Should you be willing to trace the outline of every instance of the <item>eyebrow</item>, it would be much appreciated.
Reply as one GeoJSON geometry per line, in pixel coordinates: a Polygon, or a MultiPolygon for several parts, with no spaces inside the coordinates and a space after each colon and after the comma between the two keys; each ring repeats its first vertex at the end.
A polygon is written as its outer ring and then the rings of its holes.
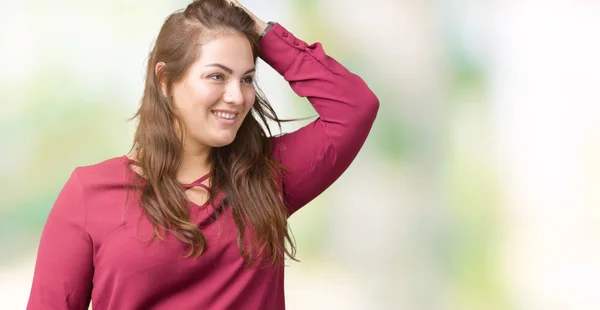
{"type": "MultiPolygon", "coordinates": [[[[207,67],[217,67],[222,69],[230,74],[234,73],[233,72],[233,70],[221,64],[215,63],[211,64],[205,66],[207,67]]],[[[254,67],[245,72],[244,75],[249,73],[257,71],[256,70],[256,68],[254,67]]]]}

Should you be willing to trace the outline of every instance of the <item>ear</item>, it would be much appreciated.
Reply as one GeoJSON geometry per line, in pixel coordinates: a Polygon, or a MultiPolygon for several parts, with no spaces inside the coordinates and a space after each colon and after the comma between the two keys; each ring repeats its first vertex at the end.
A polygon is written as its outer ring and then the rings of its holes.
{"type": "Polygon", "coordinates": [[[164,97],[167,97],[167,89],[166,74],[162,71],[166,68],[166,64],[163,62],[158,62],[155,66],[155,75],[159,80],[161,87],[161,91],[164,97]]]}

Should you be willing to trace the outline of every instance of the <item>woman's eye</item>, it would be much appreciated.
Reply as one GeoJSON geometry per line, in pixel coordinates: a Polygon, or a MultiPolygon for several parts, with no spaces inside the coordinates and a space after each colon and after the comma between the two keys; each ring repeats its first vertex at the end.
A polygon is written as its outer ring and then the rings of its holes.
{"type": "Polygon", "coordinates": [[[208,76],[210,78],[208,79],[219,80],[224,80],[224,76],[221,74],[213,74],[208,76]]]}
{"type": "Polygon", "coordinates": [[[244,83],[248,84],[252,84],[254,80],[254,78],[252,77],[245,77],[243,80],[244,83]]]}

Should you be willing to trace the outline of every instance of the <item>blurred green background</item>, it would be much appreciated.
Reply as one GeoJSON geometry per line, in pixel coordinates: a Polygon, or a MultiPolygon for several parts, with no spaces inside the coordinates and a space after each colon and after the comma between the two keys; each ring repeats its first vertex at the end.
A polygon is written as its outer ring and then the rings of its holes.
{"type": "MultiPolygon", "coordinates": [[[[329,54],[366,80],[381,100],[380,112],[367,143],[352,166],[328,191],[292,217],[291,225],[298,244],[300,264],[290,262],[286,277],[287,309],[546,309],[600,309],[600,190],[600,91],[600,35],[600,3],[592,1],[540,3],[536,1],[508,2],[504,1],[314,0],[247,0],[241,2],[265,20],[275,20],[309,43],[321,41],[329,54]]],[[[78,1],[0,0],[0,259],[0,309],[24,309],[29,293],[39,236],[55,198],[74,168],[125,154],[131,145],[135,123],[126,120],[133,115],[141,98],[146,57],[165,17],[189,1],[78,1]]],[[[259,83],[282,118],[315,115],[308,102],[295,96],[283,79],[263,62],[259,66],[259,83]]],[[[307,122],[284,125],[284,131],[292,131],[307,122]]]]}

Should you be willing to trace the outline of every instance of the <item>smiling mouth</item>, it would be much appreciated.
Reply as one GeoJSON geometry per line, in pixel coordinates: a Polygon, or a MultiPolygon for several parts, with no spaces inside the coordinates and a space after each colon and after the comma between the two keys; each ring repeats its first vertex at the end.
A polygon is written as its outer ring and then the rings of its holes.
{"type": "Polygon", "coordinates": [[[213,114],[218,117],[225,119],[232,120],[236,117],[238,113],[231,113],[219,111],[212,111],[213,114]]]}

